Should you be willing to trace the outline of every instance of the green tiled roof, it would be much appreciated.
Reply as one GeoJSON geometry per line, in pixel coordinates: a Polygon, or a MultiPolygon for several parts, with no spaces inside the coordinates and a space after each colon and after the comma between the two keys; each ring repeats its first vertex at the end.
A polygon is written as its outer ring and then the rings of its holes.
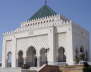
{"type": "Polygon", "coordinates": [[[46,5],[45,5],[41,8],[30,18],[27,20],[32,20],[38,18],[40,18],[48,16],[56,15],[56,12],[46,5]]]}

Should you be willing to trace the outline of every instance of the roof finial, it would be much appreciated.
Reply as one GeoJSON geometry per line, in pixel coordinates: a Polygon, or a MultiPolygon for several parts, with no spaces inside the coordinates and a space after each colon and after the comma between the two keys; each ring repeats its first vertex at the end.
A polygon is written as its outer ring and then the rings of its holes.
{"type": "Polygon", "coordinates": [[[45,0],[45,5],[47,5],[47,0],[45,0]]]}

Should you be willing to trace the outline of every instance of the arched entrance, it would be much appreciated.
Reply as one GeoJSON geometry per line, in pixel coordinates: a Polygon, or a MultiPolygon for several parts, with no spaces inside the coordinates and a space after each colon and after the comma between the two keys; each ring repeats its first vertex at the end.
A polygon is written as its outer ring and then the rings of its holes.
{"type": "Polygon", "coordinates": [[[23,57],[23,53],[24,52],[20,51],[18,53],[18,67],[23,67],[24,61],[23,57]]]}
{"type": "Polygon", "coordinates": [[[26,63],[28,67],[36,67],[37,66],[37,62],[36,51],[34,47],[32,46],[28,48],[27,52],[26,63]]]}
{"type": "Polygon", "coordinates": [[[66,57],[64,53],[65,53],[65,51],[64,47],[60,47],[58,50],[58,62],[66,62],[66,57]]]}
{"type": "Polygon", "coordinates": [[[7,67],[11,67],[12,63],[12,53],[10,52],[8,52],[7,57],[7,67]]]}
{"type": "Polygon", "coordinates": [[[40,50],[40,66],[44,65],[42,64],[47,64],[48,63],[47,60],[47,49],[43,48],[40,50]]]}

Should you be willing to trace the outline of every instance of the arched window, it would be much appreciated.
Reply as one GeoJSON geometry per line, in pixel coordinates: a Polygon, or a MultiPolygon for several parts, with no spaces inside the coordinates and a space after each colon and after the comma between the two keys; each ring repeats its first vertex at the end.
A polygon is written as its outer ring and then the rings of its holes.
{"type": "Polygon", "coordinates": [[[26,63],[28,67],[36,67],[37,66],[37,62],[36,51],[34,47],[32,46],[28,48],[27,52],[26,63]]]}
{"type": "Polygon", "coordinates": [[[85,61],[86,57],[85,56],[86,52],[85,54],[84,47],[82,45],[80,48],[80,61],[85,61]]]}
{"type": "Polygon", "coordinates": [[[58,50],[58,62],[66,62],[66,57],[64,53],[65,53],[65,51],[64,47],[60,47],[58,50]]]}
{"type": "Polygon", "coordinates": [[[43,47],[40,51],[40,66],[44,65],[42,64],[47,64],[48,63],[47,60],[47,52],[48,50],[44,48],[43,47]]]}
{"type": "Polygon", "coordinates": [[[80,48],[80,52],[84,52],[84,47],[82,45],[80,48]]]}
{"type": "Polygon", "coordinates": [[[89,57],[88,50],[86,50],[86,61],[90,60],[88,59],[89,57]]]}
{"type": "Polygon", "coordinates": [[[12,53],[10,52],[8,52],[7,57],[7,67],[11,67],[12,63],[12,53]]]}
{"type": "Polygon", "coordinates": [[[18,53],[18,67],[23,67],[24,62],[23,55],[23,51],[20,50],[18,53]]]}
{"type": "Polygon", "coordinates": [[[77,47],[75,50],[75,63],[78,64],[79,62],[79,51],[77,47]]]}

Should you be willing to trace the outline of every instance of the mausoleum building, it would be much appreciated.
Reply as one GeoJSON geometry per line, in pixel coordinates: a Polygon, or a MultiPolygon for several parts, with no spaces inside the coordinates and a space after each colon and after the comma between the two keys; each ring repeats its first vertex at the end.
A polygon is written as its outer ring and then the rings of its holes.
{"type": "Polygon", "coordinates": [[[16,29],[10,32],[5,32],[3,35],[3,42],[2,59],[2,66],[3,68],[8,67],[21,67],[25,64],[30,67],[40,67],[45,64],[54,65],[60,65],[64,64],[73,65],[77,63],[82,60],[87,61],[89,60],[89,32],[80,26],[81,25],[76,24],[71,20],[64,16],[60,14],[58,14],[47,5],[44,5],[30,18],[25,21],[26,22],[21,23],[21,25],[16,29]]]}

